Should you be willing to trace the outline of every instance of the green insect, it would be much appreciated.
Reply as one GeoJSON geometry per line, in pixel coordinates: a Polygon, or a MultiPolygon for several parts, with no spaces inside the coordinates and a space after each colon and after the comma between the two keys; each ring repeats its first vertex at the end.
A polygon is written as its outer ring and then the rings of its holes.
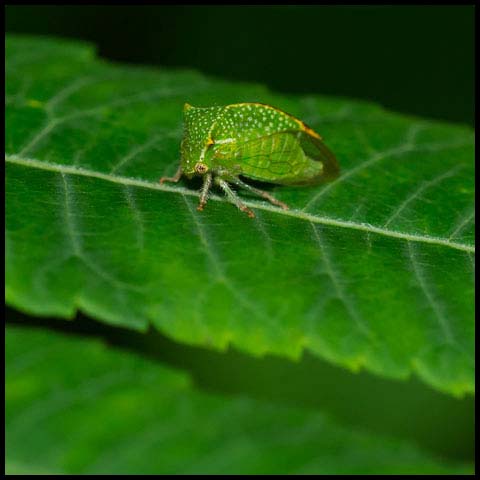
{"type": "Polygon", "coordinates": [[[202,176],[203,180],[198,208],[201,212],[207,202],[208,194],[213,182],[219,186],[236,206],[253,218],[255,214],[241,200],[231,188],[230,183],[264,198],[283,209],[288,209],[287,205],[281,202],[268,193],[244,182],[239,176],[265,182],[283,185],[307,185],[334,178],[338,175],[339,168],[335,157],[322,141],[320,136],[298,119],[274,107],[259,103],[239,103],[221,107],[196,108],[188,104],[184,105],[184,134],[181,146],[181,161],[179,169],[173,177],[161,177],[160,183],[167,181],[178,182],[183,174],[187,177],[202,176]]]}

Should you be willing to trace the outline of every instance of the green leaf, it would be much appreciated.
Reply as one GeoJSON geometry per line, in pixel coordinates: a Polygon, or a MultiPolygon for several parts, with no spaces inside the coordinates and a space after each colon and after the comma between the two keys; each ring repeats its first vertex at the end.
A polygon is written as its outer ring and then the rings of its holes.
{"type": "Polygon", "coordinates": [[[405,442],[347,429],[335,423],[325,415],[311,411],[280,406],[243,397],[230,398],[193,391],[189,378],[185,375],[128,352],[109,349],[97,340],[76,338],[36,329],[8,327],[6,333],[6,473],[149,474],[292,473],[366,474],[371,473],[470,473],[473,469],[470,464],[446,463],[405,442]]]}
{"type": "Polygon", "coordinates": [[[194,72],[118,66],[95,59],[91,47],[56,40],[16,37],[7,39],[6,132],[6,297],[9,305],[34,314],[72,318],[77,308],[105,322],[145,330],[150,323],[176,340],[225,350],[229,344],[255,355],[272,353],[298,358],[305,349],[336,364],[403,379],[413,371],[433,387],[455,394],[474,391],[474,140],[472,129],[397,115],[369,103],[316,96],[297,97],[274,94],[261,86],[217,81],[194,72]],[[258,216],[253,220],[235,209],[220,193],[212,197],[203,213],[197,212],[198,184],[158,185],[159,176],[173,174],[178,165],[183,103],[209,106],[254,100],[280,107],[304,120],[320,133],[339,159],[342,175],[331,184],[309,187],[274,187],[275,195],[292,207],[287,212],[241,193],[258,216]]]}

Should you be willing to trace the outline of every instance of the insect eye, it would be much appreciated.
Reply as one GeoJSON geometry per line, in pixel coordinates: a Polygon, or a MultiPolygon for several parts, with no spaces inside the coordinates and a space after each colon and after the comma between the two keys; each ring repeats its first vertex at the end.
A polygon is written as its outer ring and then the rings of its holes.
{"type": "Polygon", "coordinates": [[[200,163],[196,163],[194,168],[196,173],[203,174],[207,172],[208,170],[208,166],[203,163],[199,162],[200,163]]]}

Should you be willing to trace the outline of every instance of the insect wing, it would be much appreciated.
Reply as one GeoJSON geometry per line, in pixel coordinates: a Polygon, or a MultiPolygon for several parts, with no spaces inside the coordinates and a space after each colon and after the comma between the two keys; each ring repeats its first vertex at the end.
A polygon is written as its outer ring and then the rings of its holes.
{"type": "Polygon", "coordinates": [[[339,166],[335,156],[331,150],[324,144],[322,140],[311,135],[307,132],[302,131],[297,133],[297,137],[300,143],[300,145],[306,156],[315,161],[322,162],[323,166],[323,170],[322,181],[334,180],[339,175],[339,166]]]}
{"type": "Polygon", "coordinates": [[[235,143],[235,149],[234,156],[241,166],[243,175],[259,180],[274,183],[290,185],[313,184],[333,178],[338,174],[338,165],[332,152],[324,145],[322,141],[310,135],[306,132],[294,130],[288,130],[260,137],[256,139],[235,143]]]}

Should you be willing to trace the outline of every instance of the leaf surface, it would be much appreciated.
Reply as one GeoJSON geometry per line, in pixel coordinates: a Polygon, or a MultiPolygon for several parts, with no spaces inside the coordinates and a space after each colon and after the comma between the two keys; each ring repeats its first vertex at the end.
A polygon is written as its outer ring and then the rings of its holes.
{"type": "Polygon", "coordinates": [[[178,341],[224,349],[230,344],[254,355],[273,353],[298,358],[305,349],[336,364],[403,379],[413,371],[428,383],[445,392],[460,394],[474,391],[474,138],[471,129],[398,115],[368,103],[316,96],[297,97],[274,94],[261,86],[218,81],[194,72],[120,66],[98,60],[89,46],[40,38],[10,37],[6,46],[6,298],[10,305],[33,314],[72,318],[77,308],[106,322],[142,330],[151,324],[178,341]],[[208,106],[255,100],[276,106],[304,120],[321,135],[340,161],[341,173],[335,182],[313,187],[272,187],[275,196],[292,207],[287,212],[240,192],[257,216],[253,220],[235,209],[218,191],[210,200],[203,213],[197,212],[198,183],[158,185],[158,177],[173,174],[178,166],[183,103],[208,106]]]}
{"type": "Polygon", "coordinates": [[[202,393],[194,390],[186,375],[125,351],[108,348],[97,340],[77,338],[30,328],[8,327],[6,333],[6,474],[45,473],[66,474],[250,474],[329,473],[333,474],[402,473],[470,473],[473,467],[466,463],[443,462],[405,442],[375,436],[341,427],[323,414],[300,409],[277,406],[243,397],[231,398],[202,393]]]}

